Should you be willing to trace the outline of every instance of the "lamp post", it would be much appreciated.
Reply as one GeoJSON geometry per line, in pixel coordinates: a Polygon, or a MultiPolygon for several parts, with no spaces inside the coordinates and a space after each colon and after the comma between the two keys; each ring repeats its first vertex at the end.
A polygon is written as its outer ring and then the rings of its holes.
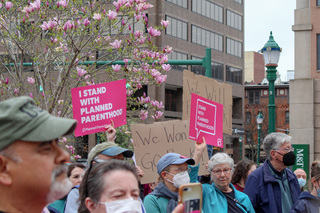
{"type": "Polygon", "coordinates": [[[258,140],[257,155],[257,165],[261,164],[260,163],[260,143],[261,125],[263,122],[264,117],[263,116],[260,110],[259,111],[259,112],[256,118],[258,126],[258,140]]]}
{"type": "Polygon", "coordinates": [[[238,138],[238,139],[240,146],[240,161],[242,158],[242,142],[243,140],[241,136],[238,138]]]}
{"type": "Polygon", "coordinates": [[[280,57],[281,48],[278,45],[274,40],[273,37],[272,32],[271,30],[268,42],[265,45],[261,50],[262,54],[263,53],[265,65],[267,69],[266,71],[267,73],[267,79],[269,82],[269,106],[268,104],[269,112],[269,133],[275,132],[275,92],[274,83],[277,77],[277,72],[276,67],[278,66],[278,62],[280,57]]]}

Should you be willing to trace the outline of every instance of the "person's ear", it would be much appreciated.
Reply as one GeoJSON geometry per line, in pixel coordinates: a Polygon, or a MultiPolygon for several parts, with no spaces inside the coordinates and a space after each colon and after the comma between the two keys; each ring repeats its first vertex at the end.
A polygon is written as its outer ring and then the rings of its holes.
{"type": "Polygon", "coordinates": [[[90,213],[95,211],[96,207],[96,203],[91,200],[91,198],[87,197],[85,200],[85,205],[89,211],[90,213]]]}
{"type": "Polygon", "coordinates": [[[0,183],[4,185],[11,185],[12,183],[12,179],[10,175],[10,172],[8,170],[8,163],[9,163],[7,158],[3,156],[0,155],[0,183]]]}
{"type": "Polygon", "coordinates": [[[318,184],[319,185],[316,178],[314,176],[313,178],[312,176],[311,181],[314,187],[316,184],[318,187],[319,188],[318,184]]]}
{"type": "Polygon", "coordinates": [[[270,153],[271,158],[273,159],[277,158],[275,157],[276,151],[275,150],[271,150],[270,153]]]}
{"type": "Polygon", "coordinates": [[[162,171],[161,173],[161,177],[164,179],[162,180],[166,180],[167,178],[168,173],[166,171],[162,171]]]}

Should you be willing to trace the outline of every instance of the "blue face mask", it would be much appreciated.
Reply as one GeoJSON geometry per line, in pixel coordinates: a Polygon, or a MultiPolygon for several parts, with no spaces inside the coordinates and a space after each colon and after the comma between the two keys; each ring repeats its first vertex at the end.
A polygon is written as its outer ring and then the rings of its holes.
{"type": "Polygon", "coordinates": [[[300,188],[304,187],[306,183],[306,180],[301,178],[298,179],[298,180],[300,188]]]}
{"type": "Polygon", "coordinates": [[[320,188],[318,188],[317,191],[317,197],[320,198],[320,188]]]}

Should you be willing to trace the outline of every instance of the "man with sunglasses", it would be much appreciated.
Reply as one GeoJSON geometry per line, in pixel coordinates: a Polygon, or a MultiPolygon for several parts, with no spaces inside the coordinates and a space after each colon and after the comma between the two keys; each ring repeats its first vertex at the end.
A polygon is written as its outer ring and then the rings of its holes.
{"type": "Polygon", "coordinates": [[[58,138],[73,132],[76,126],[76,121],[72,119],[61,118],[52,116],[47,112],[37,107],[34,100],[29,97],[19,97],[0,102],[0,201],[0,212],[8,212],[13,213],[18,212],[27,213],[31,212],[40,213],[46,205],[66,195],[71,188],[72,184],[67,177],[67,165],[65,164],[69,159],[69,154],[58,146],[58,138]]]}
{"type": "Polygon", "coordinates": [[[271,133],[265,137],[263,144],[267,159],[263,165],[250,174],[246,182],[244,191],[249,197],[256,212],[277,213],[287,213],[296,202],[301,192],[297,178],[291,170],[286,168],[295,164],[295,157],[291,143],[291,136],[278,132],[271,133]]]}

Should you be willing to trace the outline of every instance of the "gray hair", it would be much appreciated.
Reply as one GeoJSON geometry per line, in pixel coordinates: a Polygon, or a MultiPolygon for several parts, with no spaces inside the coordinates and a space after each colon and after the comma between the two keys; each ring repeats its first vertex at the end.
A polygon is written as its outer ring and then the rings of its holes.
{"type": "Polygon", "coordinates": [[[266,151],[266,156],[270,161],[271,157],[271,153],[270,155],[271,150],[275,150],[280,148],[284,143],[288,142],[291,144],[292,137],[286,134],[279,132],[274,132],[269,134],[264,138],[263,143],[265,153],[266,151]]]}
{"type": "Polygon", "coordinates": [[[220,164],[229,164],[233,172],[234,166],[234,161],[228,154],[221,152],[219,152],[212,156],[210,160],[209,159],[208,168],[208,172],[211,174],[212,171],[215,167],[216,166],[220,164]]]}
{"type": "Polygon", "coordinates": [[[1,150],[0,151],[0,155],[10,159],[17,163],[23,162],[22,161],[22,160],[20,156],[19,157],[15,151],[14,153],[14,149],[13,151],[12,146],[7,146],[7,147],[1,150]]]}

